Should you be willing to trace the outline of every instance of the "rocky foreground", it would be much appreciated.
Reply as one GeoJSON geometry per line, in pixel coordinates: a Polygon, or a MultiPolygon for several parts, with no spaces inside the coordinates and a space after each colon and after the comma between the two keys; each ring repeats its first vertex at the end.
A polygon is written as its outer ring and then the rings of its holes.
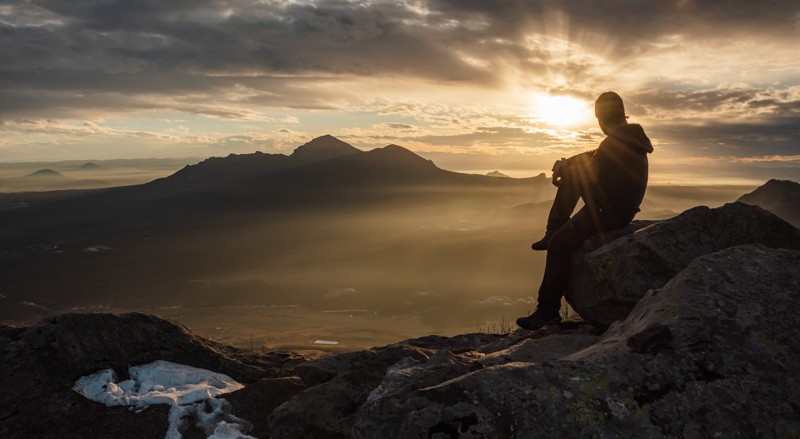
{"type": "MultiPolygon", "coordinates": [[[[87,400],[70,389],[77,378],[110,367],[123,377],[128,366],[162,359],[230,375],[246,387],[225,396],[236,416],[250,422],[249,435],[262,438],[339,437],[376,438],[571,437],[800,437],[800,381],[796,374],[800,360],[800,231],[758,207],[735,203],[718,209],[696,208],[668,221],[633,226],[626,231],[599,237],[586,244],[582,261],[576,260],[576,277],[568,300],[599,327],[611,326],[604,333],[587,323],[571,322],[533,332],[521,330],[508,335],[470,334],[450,338],[430,336],[382,347],[312,360],[292,353],[248,353],[200,338],[181,325],[144,314],[69,314],[46,319],[31,328],[0,328],[0,438],[60,437],[164,438],[168,407],[154,406],[140,412],[123,407],[109,407],[87,400]],[[577,284],[591,288],[594,294],[576,295],[577,284]],[[610,322],[615,313],[622,313],[621,321],[610,322]]],[[[182,433],[185,438],[206,437],[211,433],[189,424],[182,433]]]]}

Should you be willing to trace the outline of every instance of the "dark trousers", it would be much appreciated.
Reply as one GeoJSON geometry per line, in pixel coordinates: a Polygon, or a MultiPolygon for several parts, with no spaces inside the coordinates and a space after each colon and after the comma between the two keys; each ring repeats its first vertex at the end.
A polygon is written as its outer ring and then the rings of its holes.
{"type": "Polygon", "coordinates": [[[547,230],[555,232],[548,244],[545,272],[538,294],[538,310],[549,312],[559,312],[561,303],[561,299],[566,288],[569,276],[571,260],[574,253],[581,248],[586,239],[595,234],[624,227],[633,219],[635,212],[624,213],[614,212],[597,205],[591,194],[590,188],[577,182],[562,181],[557,191],[548,219],[547,230]],[[584,205],[574,216],[570,217],[580,199],[584,199],[584,205]]]}

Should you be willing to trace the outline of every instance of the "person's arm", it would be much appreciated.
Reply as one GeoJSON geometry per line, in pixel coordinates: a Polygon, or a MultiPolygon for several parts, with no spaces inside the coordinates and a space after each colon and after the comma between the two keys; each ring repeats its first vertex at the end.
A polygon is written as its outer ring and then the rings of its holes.
{"type": "Polygon", "coordinates": [[[597,150],[591,150],[571,157],[567,159],[562,159],[558,169],[554,168],[554,174],[557,178],[554,179],[554,183],[557,187],[562,180],[571,181],[581,181],[585,183],[594,183],[596,180],[596,172],[593,165],[593,159],[597,150]]]}
{"type": "Polygon", "coordinates": [[[568,166],[585,166],[592,158],[598,149],[594,149],[583,153],[578,154],[566,159],[568,166]]]}

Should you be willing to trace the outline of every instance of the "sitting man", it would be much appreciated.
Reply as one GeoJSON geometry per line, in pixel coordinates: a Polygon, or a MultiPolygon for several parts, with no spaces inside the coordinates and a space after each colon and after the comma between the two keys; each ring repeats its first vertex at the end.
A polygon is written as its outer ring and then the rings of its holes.
{"type": "Polygon", "coordinates": [[[637,212],[646,190],[648,175],[648,154],[654,150],[641,125],[628,123],[621,97],[612,91],[600,95],[595,104],[595,114],[602,132],[607,136],[595,150],[557,161],[553,167],[553,182],[558,188],[549,216],[544,238],[532,245],[533,250],[547,250],[546,267],[538,295],[538,304],[534,314],[516,319],[517,325],[525,329],[534,330],[560,322],[561,299],[567,285],[572,255],[579,249],[587,238],[600,232],[623,228],[630,223],[637,212]],[[570,219],[580,197],[585,205],[570,219]]]}

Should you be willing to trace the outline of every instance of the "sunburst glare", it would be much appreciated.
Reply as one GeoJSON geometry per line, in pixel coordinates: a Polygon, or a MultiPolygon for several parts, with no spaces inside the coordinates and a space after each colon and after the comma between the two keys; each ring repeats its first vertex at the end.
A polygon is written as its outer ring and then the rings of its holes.
{"type": "Polygon", "coordinates": [[[562,127],[580,125],[589,122],[592,114],[589,108],[589,103],[585,101],[569,96],[563,96],[544,94],[536,95],[532,98],[531,107],[532,116],[548,125],[562,127]]]}

